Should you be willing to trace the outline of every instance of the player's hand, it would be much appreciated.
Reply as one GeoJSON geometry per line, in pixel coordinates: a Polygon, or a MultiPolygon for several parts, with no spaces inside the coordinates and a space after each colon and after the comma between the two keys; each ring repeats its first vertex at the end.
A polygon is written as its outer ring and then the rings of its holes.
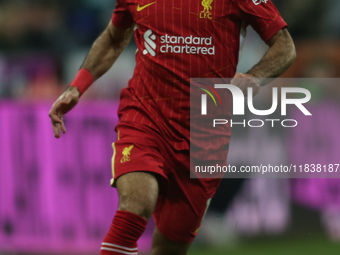
{"type": "Polygon", "coordinates": [[[64,134],[66,133],[66,129],[63,120],[63,116],[73,108],[78,103],[80,95],[79,90],[75,87],[69,87],[54,103],[51,108],[49,114],[50,119],[51,117],[53,131],[56,138],[60,138],[61,130],[64,134]]]}
{"type": "Polygon", "coordinates": [[[246,94],[247,96],[247,89],[248,87],[252,87],[253,89],[253,96],[254,96],[259,93],[260,89],[260,79],[257,78],[250,74],[237,73],[231,81],[231,84],[236,86],[242,90],[245,96],[246,94]]]}

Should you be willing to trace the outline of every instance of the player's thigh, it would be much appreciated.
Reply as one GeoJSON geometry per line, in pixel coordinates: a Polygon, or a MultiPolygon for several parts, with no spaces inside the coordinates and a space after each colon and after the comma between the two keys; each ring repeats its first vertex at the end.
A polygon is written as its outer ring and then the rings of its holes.
{"type": "Polygon", "coordinates": [[[157,227],[156,227],[153,235],[152,250],[152,255],[185,255],[187,252],[191,244],[185,244],[176,242],[171,240],[158,231],[157,227]]]}
{"type": "Polygon", "coordinates": [[[160,194],[153,214],[157,228],[164,236],[173,241],[179,243],[188,244],[192,242],[197,235],[199,228],[210,203],[211,199],[215,193],[221,179],[204,179],[190,178],[190,158],[186,154],[180,155],[176,154],[179,163],[175,169],[168,175],[168,192],[164,194],[160,194]]]}
{"type": "Polygon", "coordinates": [[[119,210],[129,211],[142,217],[148,220],[152,214],[156,204],[159,191],[158,182],[156,177],[152,173],[144,172],[130,172],[119,177],[116,181],[116,186],[118,191],[119,199],[119,210]]]}
{"type": "Polygon", "coordinates": [[[159,190],[158,183],[166,183],[166,177],[163,170],[164,159],[158,148],[158,142],[153,130],[142,125],[132,125],[128,123],[124,123],[117,126],[119,135],[117,141],[113,143],[112,172],[113,177],[111,181],[111,185],[117,188],[120,200],[119,209],[129,211],[148,219],[151,215],[156,203],[159,190]]]}

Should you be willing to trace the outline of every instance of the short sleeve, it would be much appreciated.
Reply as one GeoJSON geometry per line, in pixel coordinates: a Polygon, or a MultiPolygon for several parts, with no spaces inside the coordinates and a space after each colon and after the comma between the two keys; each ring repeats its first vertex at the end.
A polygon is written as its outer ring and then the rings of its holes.
{"type": "Polygon", "coordinates": [[[287,27],[287,23],[283,19],[277,9],[271,1],[272,0],[234,0],[234,2],[238,4],[239,10],[243,19],[254,28],[254,29],[266,43],[269,39],[273,36],[280,30],[287,27]]]}
{"type": "Polygon", "coordinates": [[[117,0],[116,6],[112,16],[112,22],[114,26],[120,29],[126,29],[130,27],[134,24],[133,18],[131,14],[124,3],[124,1],[122,0],[117,0]]]}

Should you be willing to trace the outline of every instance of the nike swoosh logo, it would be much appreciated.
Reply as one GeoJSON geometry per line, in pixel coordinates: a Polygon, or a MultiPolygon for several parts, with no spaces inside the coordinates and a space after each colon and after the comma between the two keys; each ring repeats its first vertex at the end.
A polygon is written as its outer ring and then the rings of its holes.
{"type": "Polygon", "coordinates": [[[138,12],[141,11],[146,8],[150,6],[151,5],[155,4],[157,2],[153,2],[146,5],[142,6],[141,7],[138,3],[137,10],[138,12]]]}

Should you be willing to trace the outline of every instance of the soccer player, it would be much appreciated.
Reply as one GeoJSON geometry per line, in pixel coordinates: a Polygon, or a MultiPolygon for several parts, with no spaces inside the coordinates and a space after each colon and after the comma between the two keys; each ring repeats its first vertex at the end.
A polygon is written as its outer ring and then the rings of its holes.
{"type": "MultiPolygon", "coordinates": [[[[119,207],[101,247],[101,254],[138,254],[137,241],[145,229],[148,220],[153,215],[156,225],[153,238],[152,255],[185,254],[196,235],[205,212],[220,182],[220,179],[190,179],[190,163],[193,159],[189,153],[190,121],[190,78],[224,77],[245,78],[232,81],[244,91],[248,87],[252,87],[257,94],[261,85],[258,78],[271,78],[280,76],[295,60],[295,47],[282,18],[273,4],[268,0],[147,0],[118,0],[110,22],[105,30],[94,43],[76,78],[63,94],[54,103],[50,112],[54,134],[57,138],[66,131],[62,117],[77,104],[80,97],[93,82],[107,72],[127,45],[134,34],[138,49],[136,53],[136,68],[127,88],[122,90],[120,105],[118,111],[119,121],[116,127],[119,139],[113,144],[112,175],[111,185],[117,188],[119,196],[119,207]],[[243,28],[250,24],[270,47],[261,61],[245,74],[239,73],[235,75],[240,45],[240,35],[243,28]]],[[[218,143],[222,151],[213,161],[222,165],[226,160],[231,129],[226,130],[222,144],[218,143]]]]}

